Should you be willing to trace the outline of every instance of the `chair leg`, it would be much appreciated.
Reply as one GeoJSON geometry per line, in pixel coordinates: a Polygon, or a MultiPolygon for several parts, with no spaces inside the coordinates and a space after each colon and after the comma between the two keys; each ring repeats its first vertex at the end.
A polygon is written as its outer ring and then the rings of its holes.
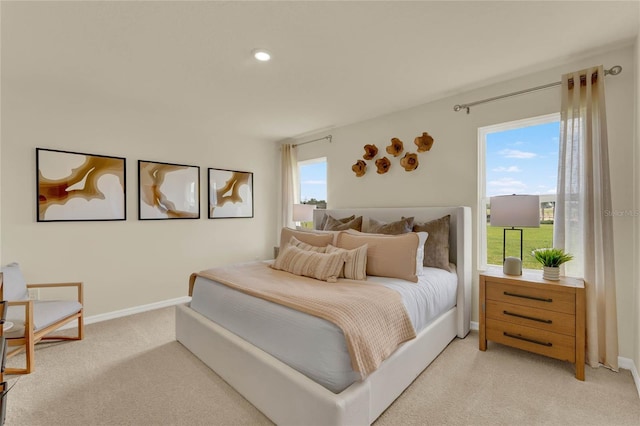
{"type": "Polygon", "coordinates": [[[26,353],[25,351],[26,364],[26,374],[29,374],[35,370],[35,346],[33,328],[29,327],[25,334],[26,334],[27,338],[25,344],[26,353]]]}
{"type": "Polygon", "coordinates": [[[84,338],[84,326],[83,315],[79,315],[81,316],[78,319],[78,339],[81,340],[84,338]]]}

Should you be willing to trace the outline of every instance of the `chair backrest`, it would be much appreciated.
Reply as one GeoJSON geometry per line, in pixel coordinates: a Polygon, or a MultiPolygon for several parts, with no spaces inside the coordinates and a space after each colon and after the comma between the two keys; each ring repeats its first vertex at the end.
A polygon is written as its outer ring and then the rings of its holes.
{"type": "Polygon", "coordinates": [[[1,270],[3,274],[3,292],[4,299],[9,301],[26,300],[29,298],[26,282],[18,264],[14,262],[2,267],[1,270]]]}

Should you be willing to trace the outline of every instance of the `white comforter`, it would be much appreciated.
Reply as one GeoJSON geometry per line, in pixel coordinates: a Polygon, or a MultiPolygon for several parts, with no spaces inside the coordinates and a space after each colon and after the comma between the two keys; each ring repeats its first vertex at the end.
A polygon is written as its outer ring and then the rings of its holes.
{"type": "MultiPolygon", "coordinates": [[[[352,370],[350,358],[342,331],[332,323],[268,301],[246,295],[214,281],[198,277],[194,286],[191,308],[299,371],[318,383],[334,392],[338,393],[360,378],[359,374],[352,370]]],[[[417,333],[437,317],[456,305],[457,278],[455,267],[452,265],[452,272],[426,267],[417,284],[403,280],[369,276],[368,280],[374,281],[399,292],[417,333]]]]}

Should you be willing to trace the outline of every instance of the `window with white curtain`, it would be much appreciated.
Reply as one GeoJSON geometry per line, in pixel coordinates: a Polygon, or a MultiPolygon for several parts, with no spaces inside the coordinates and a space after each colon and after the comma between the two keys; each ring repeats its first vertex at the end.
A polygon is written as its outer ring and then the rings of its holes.
{"type": "MultiPolygon", "coordinates": [[[[540,195],[540,228],[525,228],[523,234],[523,269],[540,269],[541,265],[534,260],[530,253],[534,248],[553,247],[553,226],[558,164],[560,114],[556,113],[537,117],[492,125],[478,129],[479,156],[478,173],[478,204],[479,254],[478,263],[480,270],[490,265],[502,265],[503,228],[490,226],[490,196],[517,194],[540,195]]],[[[506,251],[507,256],[515,255],[519,257],[520,239],[512,238],[507,232],[506,251]]]]}

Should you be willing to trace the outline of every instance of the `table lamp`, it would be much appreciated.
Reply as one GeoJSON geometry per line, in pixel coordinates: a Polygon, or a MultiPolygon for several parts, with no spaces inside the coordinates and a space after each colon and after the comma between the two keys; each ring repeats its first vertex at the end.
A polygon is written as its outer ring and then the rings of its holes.
{"type": "Polygon", "coordinates": [[[523,239],[523,227],[540,227],[540,215],[539,211],[540,205],[539,196],[535,195],[514,195],[496,196],[490,198],[490,226],[504,227],[503,234],[503,272],[508,275],[522,275],[523,239]],[[520,231],[520,258],[510,257],[506,257],[506,241],[507,231],[520,231]]]}
{"type": "Polygon", "coordinates": [[[317,207],[313,204],[293,204],[292,218],[294,222],[296,222],[296,226],[301,226],[301,222],[309,222],[313,221],[313,210],[317,207]]]}

